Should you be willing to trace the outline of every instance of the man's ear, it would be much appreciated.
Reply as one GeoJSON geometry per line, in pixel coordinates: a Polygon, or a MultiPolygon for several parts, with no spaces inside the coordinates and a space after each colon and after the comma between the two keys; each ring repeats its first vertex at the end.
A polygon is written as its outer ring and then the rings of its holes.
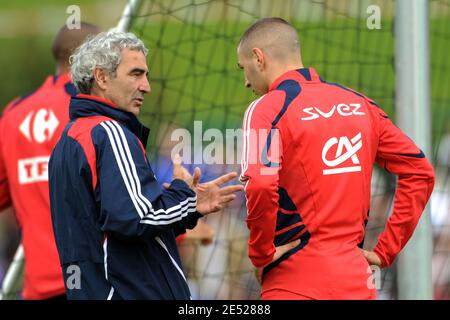
{"type": "Polygon", "coordinates": [[[95,67],[93,74],[94,76],[94,80],[98,87],[102,90],[106,90],[107,88],[108,75],[106,73],[103,69],[95,67]]]}
{"type": "Polygon", "coordinates": [[[265,56],[263,52],[260,48],[253,48],[252,51],[253,56],[256,61],[257,66],[260,71],[263,71],[265,68],[265,56]]]}

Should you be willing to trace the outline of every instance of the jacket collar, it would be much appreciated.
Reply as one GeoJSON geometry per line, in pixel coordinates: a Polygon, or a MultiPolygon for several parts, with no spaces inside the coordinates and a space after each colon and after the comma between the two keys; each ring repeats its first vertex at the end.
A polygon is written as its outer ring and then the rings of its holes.
{"type": "Polygon", "coordinates": [[[76,95],[76,89],[71,80],[70,74],[66,73],[61,73],[63,74],[57,74],[48,76],[43,84],[42,83],[41,89],[43,88],[53,90],[53,88],[58,87],[63,87],[66,93],[72,97],[76,95]]]}
{"type": "Polygon", "coordinates": [[[62,73],[60,74],[55,74],[51,76],[48,77],[47,81],[52,83],[52,85],[64,85],[71,81],[71,77],[69,73],[62,73]]]}
{"type": "Polygon", "coordinates": [[[321,81],[319,76],[315,70],[314,68],[299,68],[301,69],[292,70],[288,71],[281,75],[270,85],[269,90],[270,91],[275,90],[283,81],[288,80],[296,80],[301,83],[308,82],[319,82],[321,81]]]}
{"type": "Polygon", "coordinates": [[[145,147],[147,143],[150,130],[141,124],[134,114],[120,109],[113,102],[95,96],[83,94],[79,94],[71,98],[69,109],[70,122],[80,118],[96,116],[105,116],[120,122],[124,125],[136,135],[145,147]]]}

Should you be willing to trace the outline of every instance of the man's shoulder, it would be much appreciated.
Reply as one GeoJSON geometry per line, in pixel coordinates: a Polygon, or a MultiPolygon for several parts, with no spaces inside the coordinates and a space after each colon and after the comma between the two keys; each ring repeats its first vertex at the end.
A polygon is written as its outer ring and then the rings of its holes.
{"type": "Polygon", "coordinates": [[[282,90],[276,89],[271,91],[270,91],[261,97],[257,100],[254,100],[262,104],[278,104],[283,103],[286,95],[286,92],[282,90]]]}
{"type": "Polygon", "coordinates": [[[252,122],[262,120],[265,122],[278,122],[279,118],[284,114],[287,108],[295,97],[293,97],[288,93],[282,90],[273,90],[255,100],[251,103],[247,109],[245,116],[245,121],[252,122]]]}
{"type": "Polygon", "coordinates": [[[6,105],[3,111],[3,116],[8,114],[19,106],[24,105],[24,101],[25,102],[37,92],[38,92],[39,89],[32,91],[25,94],[21,96],[16,97],[6,105]]]}
{"type": "Polygon", "coordinates": [[[254,112],[257,110],[262,111],[263,109],[267,111],[268,108],[273,109],[277,109],[282,105],[284,101],[285,95],[282,91],[276,90],[272,90],[274,91],[270,91],[257,99],[256,99],[250,103],[247,109],[248,112],[252,111],[254,112]]]}
{"type": "Polygon", "coordinates": [[[142,144],[138,136],[129,128],[123,122],[113,119],[108,118],[103,121],[99,122],[97,126],[93,130],[92,136],[94,141],[96,141],[100,144],[105,143],[120,151],[124,148],[124,150],[133,149],[137,147],[145,153],[145,149],[142,144]]]}
{"type": "Polygon", "coordinates": [[[14,116],[17,112],[21,113],[25,109],[28,111],[42,109],[42,106],[51,107],[55,110],[60,110],[62,106],[65,111],[67,109],[70,98],[73,94],[72,90],[69,86],[73,85],[69,82],[64,86],[57,86],[53,84],[53,76],[48,76],[46,79],[38,88],[23,95],[15,98],[7,104],[3,111],[3,116],[14,116]]]}
{"type": "Polygon", "coordinates": [[[364,100],[368,103],[374,106],[379,107],[379,106],[374,100],[363,94],[349,87],[336,83],[329,82],[325,81],[322,81],[322,84],[338,90],[342,92],[343,93],[356,96],[364,100]]]}
{"type": "Polygon", "coordinates": [[[115,121],[110,118],[105,116],[98,115],[100,116],[94,116],[78,118],[73,121],[69,124],[70,127],[68,128],[67,135],[72,138],[76,140],[84,139],[89,138],[93,139],[93,132],[97,136],[104,131],[104,124],[108,122],[115,121]]]}
{"type": "Polygon", "coordinates": [[[129,143],[132,141],[139,141],[138,137],[125,125],[121,122],[105,116],[92,116],[94,117],[89,117],[77,119],[69,130],[68,135],[77,140],[86,139],[90,139],[94,144],[99,145],[115,143],[119,143],[122,144],[126,142],[129,143]]]}
{"type": "MultiPolygon", "coordinates": [[[[93,116],[89,117],[83,117],[77,118],[69,122],[64,130],[60,140],[52,153],[61,155],[64,148],[83,150],[84,154],[88,160],[95,159],[97,151],[96,150],[102,149],[107,139],[107,135],[105,132],[103,125],[113,120],[105,116],[93,116]]],[[[70,161],[72,160],[68,159],[66,160],[70,161]]]]}

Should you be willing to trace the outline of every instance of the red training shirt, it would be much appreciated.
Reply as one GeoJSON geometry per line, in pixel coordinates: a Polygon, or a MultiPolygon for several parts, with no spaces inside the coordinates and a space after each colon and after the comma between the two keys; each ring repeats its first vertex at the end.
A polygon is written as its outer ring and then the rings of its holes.
{"type": "MultiPolygon", "coordinates": [[[[75,88],[71,82],[68,73],[58,76],[49,76],[42,85],[33,93],[27,96],[13,100],[4,110],[0,123],[0,210],[13,204],[22,232],[22,242],[25,254],[25,274],[23,294],[24,299],[44,299],[65,293],[62,273],[54,238],[50,212],[48,184],[48,162],[50,155],[60,136],[69,118],[68,109],[70,97],[75,94],[75,88]]],[[[63,193],[65,186],[60,186],[63,193]]]]}
{"type": "Polygon", "coordinates": [[[370,206],[372,170],[375,162],[389,172],[398,176],[393,212],[374,250],[382,260],[384,266],[389,266],[412,235],[434,186],[434,171],[422,152],[412,141],[395,126],[384,112],[370,99],[350,89],[323,81],[312,68],[290,71],[280,76],[270,87],[269,92],[251,104],[246,112],[243,125],[243,148],[241,180],[246,182],[245,188],[248,210],[247,224],[250,231],[248,246],[250,259],[257,268],[265,266],[262,287],[263,294],[273,289],[280,289],[317,299],[375,299],[376,290],[369,284],[371,273],[368,264],[357,246],[363,242],[370,206]],[[300,245],[286,253],[282,258],[272,263],[275,247],[296,239],[301,239],[300,245]]]}

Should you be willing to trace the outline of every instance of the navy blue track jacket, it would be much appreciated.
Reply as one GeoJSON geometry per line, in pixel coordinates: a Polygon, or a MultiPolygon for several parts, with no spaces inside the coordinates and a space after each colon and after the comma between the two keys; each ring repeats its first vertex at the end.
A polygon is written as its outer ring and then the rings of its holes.
{"type": "Polygon", "coordinates": [[[190,292],[183,273],[175,237],[194,227],[201,216],[196,210],[196,195],[183,180],[174,180],[166,191],[160,189],[144,152],[149,130],[142,125],[133,114],[119,109],[110,102],[89,95],[79,95],[70,101],[70,120],[52,154],[49,164],[49,176],[52,222],[66,286],[68,299],[190,299],[190,292]]]}

